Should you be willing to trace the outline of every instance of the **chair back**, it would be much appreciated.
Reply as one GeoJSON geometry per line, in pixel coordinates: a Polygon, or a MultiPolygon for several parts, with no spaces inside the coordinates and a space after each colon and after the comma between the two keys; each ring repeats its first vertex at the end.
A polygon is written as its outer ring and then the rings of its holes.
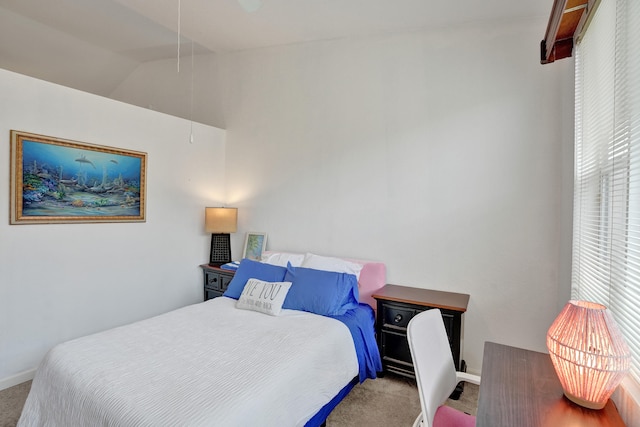
{"type": "Polygon", "coordinates": [[[425,427],[433,427],[433,421],[438,407],[444,403],[454,390],[457,384],[456,371],[448,338],[440,309],[431,309],[420,313],[413,317],[409,323],[407,332],[409,345],[414,367],[420,398],[423,420],[425,427]]]}

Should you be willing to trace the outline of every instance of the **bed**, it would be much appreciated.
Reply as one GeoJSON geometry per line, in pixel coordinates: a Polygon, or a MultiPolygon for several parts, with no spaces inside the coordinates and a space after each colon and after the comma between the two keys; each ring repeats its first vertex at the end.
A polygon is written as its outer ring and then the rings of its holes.
{"type": "Polygon", "coordinates": [[[38,368],[18,426],[162,426],[166,425],[211,426],[320,426],[356,383],[375,377],[381,366],[374,330],[373,292],[385,284],[385,264],[304,254],[272,253],[265,254],[265,262],[243,260],[224,296],[182,308],[145,320],[59,344],[47,353],[38,368]]]}

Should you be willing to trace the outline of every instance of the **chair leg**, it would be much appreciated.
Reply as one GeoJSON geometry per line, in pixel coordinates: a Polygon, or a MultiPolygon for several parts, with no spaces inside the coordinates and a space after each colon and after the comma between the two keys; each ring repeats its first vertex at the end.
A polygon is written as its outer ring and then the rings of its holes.
{"type": "Polygon", "coordinates": [[[415,420],[412,427],[421,427],[423,426],[423,422],[422,413],[420,413],[415,420]]]}

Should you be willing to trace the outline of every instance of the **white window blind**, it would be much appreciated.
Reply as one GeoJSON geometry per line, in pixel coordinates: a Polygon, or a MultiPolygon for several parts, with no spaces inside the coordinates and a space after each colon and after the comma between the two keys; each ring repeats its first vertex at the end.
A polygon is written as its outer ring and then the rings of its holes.
{"type": "Polygon", "coordinates": [[[640,382],[640,0],[601,0],[585,33],[577,45],[575,65],[576,96],[575,109],[575,169],[572,298],[599,302],[610,308],[632,351],[632,375],[640,382]]]}

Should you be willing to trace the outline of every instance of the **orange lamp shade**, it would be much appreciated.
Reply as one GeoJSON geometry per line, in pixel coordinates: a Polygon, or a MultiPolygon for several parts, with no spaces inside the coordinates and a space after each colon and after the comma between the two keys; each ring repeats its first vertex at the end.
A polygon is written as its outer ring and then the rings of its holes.
{"type": "Polygon", "coordinates": [[[611,314],[604,305],[586,301],[571,300],[566,304],[547,332],[547,344],[552,362],[567,398],[581,406],[592,409],[603,409],[611,395],[629,370],[631,361],[630,351],[611,314]]]}

